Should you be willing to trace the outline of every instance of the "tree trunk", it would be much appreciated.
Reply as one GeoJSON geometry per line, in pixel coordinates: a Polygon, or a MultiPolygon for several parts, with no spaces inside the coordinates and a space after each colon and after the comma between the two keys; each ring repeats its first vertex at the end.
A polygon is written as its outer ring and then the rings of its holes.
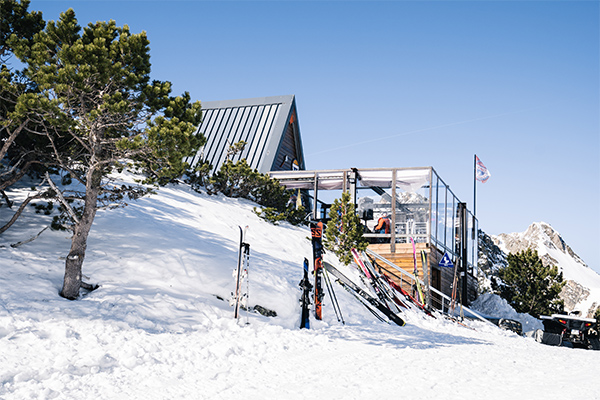
{"type": "Polygon", "coordinates": [[[96,169],[91,169],[87,176],[86,189],[83,214],[74,228],[74,232],[70,251],[66,259],[63,287],[59,295],[67,299],[72,300],[77,299],[82,283],[82,265],[85,257],[85,253],[87,245],[87,239],[94,220],[97,208],[97,201],[101,188],[101,183],[102,175],[100,170],[96,169]]]}

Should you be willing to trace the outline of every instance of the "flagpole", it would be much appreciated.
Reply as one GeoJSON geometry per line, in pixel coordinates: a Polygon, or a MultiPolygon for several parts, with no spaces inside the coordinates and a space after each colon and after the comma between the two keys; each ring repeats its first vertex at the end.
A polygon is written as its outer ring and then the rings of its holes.
{"type": "Polygon", "coordinates": [[[476,214],[476,181],[477,183],[476,176],[476,161],[477,157],[475,153],[474,155],[474,169],[473,167],[474,178],[473,183],[474,181],[474,187],[473,194],[474,192],[473,215],[475,218],[476,214]]]}

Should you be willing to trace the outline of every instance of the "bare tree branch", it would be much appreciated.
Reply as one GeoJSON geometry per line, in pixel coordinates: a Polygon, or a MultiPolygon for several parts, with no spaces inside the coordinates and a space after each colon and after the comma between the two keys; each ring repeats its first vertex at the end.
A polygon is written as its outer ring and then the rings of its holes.
{"type": "Polygon", "coordinates": [[[15,243],[10,245],[11,247],[16,248],[24,244],[31,242],[39,237],[45,230],[49,228],[49,226],[47,226],[44,228],[39,232],[37,234],[26,240],[15,243]]]}
{"type": "Polygon", "coordinates": [[[1,149],[0,150],[0,160],[2,160],[8,151],[8,150],[18,136],[25,127],[30,121],[28,117],[15,129],[11,133],[8,127],[3,128],[8,132],[8,137],[5,139],[1,149]]]}
{"type": "Polygon", "coordinates": [[[56,196],[67,212],[75,223],[75,224],[79,224],[79,219],[74,211],[68,202],[66,201],[61,192],[52,180],[49,175],[47,171],[45,174],[46,179],[47,179],[50,186],[54,191],[56,194],[56,196]]]}
{"type": "Polygon", "coordinates": [[[20,216],[24,210],[27,205],[28,204],[33,200],[38,199],[43,197],[44,195],[43,193],[39,193],[33,196],[28,196],[23,202],[13,216],[9,222],[0,228],[0,234],[4,233],[7,230],[13,225],[20,216]]]}
{"type": "Polygon", "coordinates": [[[12,208],[13,203],[6,194],[3,190],[0,190],[0,193],[6,202],[7,206],[10,208],[12,208]]]}

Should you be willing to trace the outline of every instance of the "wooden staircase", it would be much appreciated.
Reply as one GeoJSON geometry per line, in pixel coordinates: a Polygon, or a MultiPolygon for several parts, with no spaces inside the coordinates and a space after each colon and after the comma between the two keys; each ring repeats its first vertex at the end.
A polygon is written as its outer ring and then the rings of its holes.
{"type": "MultiPolygon", "coordinates": [[[[368,246],[369,249],[390,261],[403,270],[412,275],[414,274],[414,257],[413,248],[411,243],[405,244],[399,243],[395,245],[395,251],[393,254],[390,250],[390,244],[372,244],[368,246]]],[[[430,250],[428,243],[415,243],[416,250],[418,277],[423,280],[423,271],[421,259],[421,251],[425,250],[429,256],[430,250]]]]}

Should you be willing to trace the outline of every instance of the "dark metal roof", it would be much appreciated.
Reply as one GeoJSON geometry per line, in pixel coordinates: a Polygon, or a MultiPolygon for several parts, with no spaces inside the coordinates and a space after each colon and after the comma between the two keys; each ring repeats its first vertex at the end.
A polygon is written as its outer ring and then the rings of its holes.
{"type": "Polygon", "coordinates": [[[213,173],[218,170],[226,159],[229,146],[242,140],[246,142],[245,150],[231,158],[234,162],[245,158],[250,166],[262,173],[275,169],[273,165],[287,127],[291,123],[295,124],[296,135],[296,158],[300,164],[300,169],[304,169],[304,160],[297,121],[295,106],[295,99],[293,95],[234,100],[203,102],[202,107],[203,118],[198,130],[206,136],[207,142],[196,155],[187,160],[193,168],[201,159],[210,162],[213,167],[213,173]]]}

